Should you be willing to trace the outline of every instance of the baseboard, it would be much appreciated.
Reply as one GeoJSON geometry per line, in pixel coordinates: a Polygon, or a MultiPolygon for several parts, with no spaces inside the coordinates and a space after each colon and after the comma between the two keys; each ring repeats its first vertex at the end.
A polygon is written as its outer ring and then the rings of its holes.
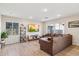
{"type": "Polygon", "coordinates": [[[79,46],[79,43],[75,43],[71,44],[74,45],[79,46]]]}
{"type": "Polygon", "coordinates": [[[5,44],[6,45],[11,45],[16,44],[21,42],[17,42],[15,43],[5,44]]]}

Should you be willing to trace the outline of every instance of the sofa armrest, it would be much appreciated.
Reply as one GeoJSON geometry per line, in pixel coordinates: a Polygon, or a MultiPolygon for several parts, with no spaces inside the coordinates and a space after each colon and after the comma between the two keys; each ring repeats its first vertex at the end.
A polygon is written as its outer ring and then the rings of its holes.
{"type": "Polygon", "coordinates": [[[44,40],[40,39],[39,41],[40,45],[40,49],[52,55],[52,42],[48,40],[44,40]]]}

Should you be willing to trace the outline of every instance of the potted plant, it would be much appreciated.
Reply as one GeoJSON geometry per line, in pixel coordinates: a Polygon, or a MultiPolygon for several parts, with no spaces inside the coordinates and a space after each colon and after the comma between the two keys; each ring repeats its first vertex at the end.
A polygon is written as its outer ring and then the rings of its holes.
{"type": "Polygon", "coordinates": [[[1,41],[5,41],[5,40],[8,36],[7,32],[2,32],[1,35],[1,41]]]}

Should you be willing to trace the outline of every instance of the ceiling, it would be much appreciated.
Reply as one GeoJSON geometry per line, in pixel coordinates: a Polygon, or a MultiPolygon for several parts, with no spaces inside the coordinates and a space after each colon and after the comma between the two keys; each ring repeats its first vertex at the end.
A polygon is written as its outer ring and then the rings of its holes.
{"type": "Polygon", "coordinates": [[[4,15],[14,16],[26,19],[30,20],[41,21],[45,21],[57,18],[64,17],[79,13],[79,4],[77,3],[0,3],[0,13],[4,15]]]}

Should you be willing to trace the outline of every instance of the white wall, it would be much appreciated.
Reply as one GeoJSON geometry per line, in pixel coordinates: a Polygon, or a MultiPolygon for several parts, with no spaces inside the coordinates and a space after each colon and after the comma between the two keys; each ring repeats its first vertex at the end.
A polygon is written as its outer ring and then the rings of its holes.
{"type": "Polygon", "coordinates": [[[75,16],[67,17],[59,19],[57,19],[45,22],[46,25],[43,27],[46,27],[42,29],[44,29],[44,33],[47,33],[47,26],[53,24],[59,23],[60,24],[64,24],[65,27],[64,32],[65,30],[65,34],[69,34],[73,35],[73,45],[79,45],[79,28],[68,28],[68,22],[70,21],[79,20],[79,15],[77,15],[75,16]]]}
{"type": "MultiPolygon", "coordinates": [[[[14,22],[19,23],[19,25],[20,27],[20,24],[24,24],[24,25],[26,28],[26,37],[28,35],[32,35],[36,34],[41,35],[42,31],[42,24],[39,22],[32,21],[28,21],[26,18],[26,20],[18,18],[11,17],[3,16],[2,15],[1,24],[1,31],[6,31],[6,22],[14,22]],[[39,28],[39,32],[28,32],[28,24],[39,24],[41,26],[39,28]]],[[[9,35],[9,36],[6,40],[6,44],[9,44],[19,42],[20,36],[21,35],[9,35]]]]}

